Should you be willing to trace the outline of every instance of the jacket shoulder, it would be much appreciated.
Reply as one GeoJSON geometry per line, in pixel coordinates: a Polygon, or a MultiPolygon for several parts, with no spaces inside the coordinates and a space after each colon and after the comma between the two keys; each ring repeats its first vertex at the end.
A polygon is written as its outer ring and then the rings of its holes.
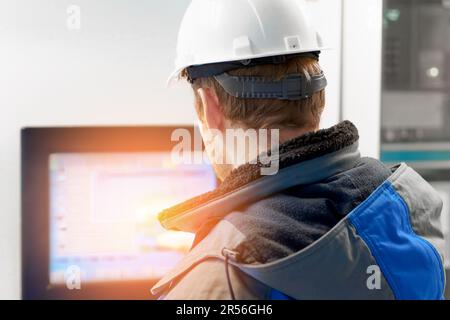
{"type": "MultiPolygon", "coordinates": [[[[226,266],[223,261],[216,259],[214,260],[207,260],[202,262],[193,268],[161,296],[166,300],[228,300],[232,299],[225,270],[226,266]]],[[[229,274],[233,292],[238,300],[259,300],[266,299],[271,292],[270,288],[247,275],[231,265],[229,265],[229,274]]]]}
{"type": "MultiPolygon", "coordinates": [[[[202,241],[195,246],[171,271],[152,288],[152,293],[166,299],[174,300],[227,299],[231,298],[229,290],[224,258],[222,254],[223,249],[233,249],[239,246],[245,239],[245,235],[240,232],[233,224],[226,220],[221,220],[202,241]]],[[[243,273],[229,264],[230,278],[236,295],[241,299],[263,299],[269,289],[243,273]]]]}

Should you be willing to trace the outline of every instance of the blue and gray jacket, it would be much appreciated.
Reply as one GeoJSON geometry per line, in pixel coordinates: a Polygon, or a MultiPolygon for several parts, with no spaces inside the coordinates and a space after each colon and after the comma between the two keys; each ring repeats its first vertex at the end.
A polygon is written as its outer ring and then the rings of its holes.
{"type": "Polygon", "coordinates": [[[361,157],[358,148],[358,131],[351,122],[344,122],[334,127],[299,137],[282,145],[280,149],[280,172],[274,176],[260,176],[260,166],[247,164],[235,170],[216,190],[188,201],[161,213],[160,221],[167,229],[194,232],[197,239],[188,255],[152,289],[153,293],[167,299],[418,299],[442,299],[445,285],[442,253],[444,244],[440,224],[442,202],[435,190],[413,170],[404,163],[389,169],[377,160],[361,157]]]}

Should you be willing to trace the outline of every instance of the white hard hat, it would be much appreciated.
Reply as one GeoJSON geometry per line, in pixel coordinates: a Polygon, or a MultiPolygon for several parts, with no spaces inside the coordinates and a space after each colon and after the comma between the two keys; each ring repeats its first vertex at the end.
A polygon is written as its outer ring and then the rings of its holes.
{"type": "Polygon", "coordinates": [[[304,14],[302,0],[193,0],[188,8],[182,21],[178,38],[176,65],[175,70],[169,78],[169,83],[178,79],[182,70],[188,67],[215,63],[247,60],[275,56],[287,55],[297,53],[316,52],[325,49],[320,36],[317,31],[310,26],[304,14]]]}

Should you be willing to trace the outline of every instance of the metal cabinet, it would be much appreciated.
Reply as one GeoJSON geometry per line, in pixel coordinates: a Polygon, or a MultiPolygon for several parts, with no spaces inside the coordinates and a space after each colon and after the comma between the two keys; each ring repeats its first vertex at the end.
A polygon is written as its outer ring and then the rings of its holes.
{"type": "Polygon", "coordinates": [[[444,208],[442,214],[442,222],[446,240],[446,268],[450,269],[450,116],[450,0],[385,0],[383,11],[383,61],[381,117],[381,160],[388,163],[406,162],[424,176],[439,192],[444,202],[444,208]]]}

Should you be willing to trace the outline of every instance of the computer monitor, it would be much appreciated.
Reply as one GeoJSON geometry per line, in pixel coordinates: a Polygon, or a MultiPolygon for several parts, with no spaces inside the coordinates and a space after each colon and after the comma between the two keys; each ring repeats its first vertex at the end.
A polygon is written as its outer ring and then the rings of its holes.
{"type": "MultiPolygon", "coordinates": [[[[150,287],[177,263],[189,249],[193,240],[193,234],[163,230],[157,219],[157,214],[163,209],[213,189],[217,181],[211,166],[205,163],[191,164],[177,164],[172,161],[171,152],[176,142],[171,141],[171,133],[180,127],[154,127],[150,128],[44,128],[24,129],[22,135],[23,240],[23,298],[29,299],[152,299],[150,287]]],[[[194,128],[185,128],[195,136],[194,128]]],[[[193,154],[203,150],[192,150],[193,154]]]]}

